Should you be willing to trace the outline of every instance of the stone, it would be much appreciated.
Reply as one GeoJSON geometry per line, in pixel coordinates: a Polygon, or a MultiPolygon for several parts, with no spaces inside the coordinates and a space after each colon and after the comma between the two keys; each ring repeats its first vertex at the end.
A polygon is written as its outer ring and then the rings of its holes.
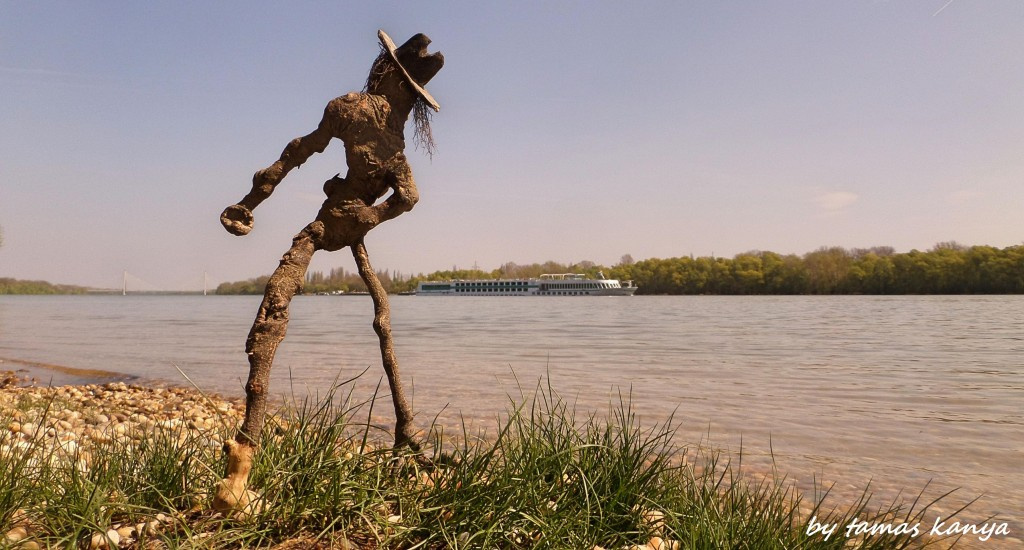
{"type": "Polygon", "coordinates": [[[19,525],[17,524],[27,523],[29,519],[28,512],[24,509],[17,509],[11,516],[10,520],[13,525],[19,525]]]}
{"type": "Polygon", "coordinates": [[[663,529],[665,524],[664,515],[662,511],[655,509],[650,509],[643,512],[642,516],[645,522],[650,527],[655,530],[659,530],[663,529]]]}
{"type": "Polygon", "coordinates": [[[655,550],[679,550],[680,546],[679,541],[669,540],[664,540],[659,537],[653,537],[648,543],[649,547],[655,550]]]}
{"type": "Polygon", "coordinates": [[[100,550],[108,548],[108,541],[103,533],[96,533],[92,535],[89,545],[89,550],[100,550]]]}
{"type": "Polygon", "coordinates": [[[26,527],[22,526],[17,526],[12,529],[6,533],[5,538],[7,543],[14,543],[23,540],[28,537],[28,532],[26,527]]]}
{"type": "Polygon", "coordinates": [[[143,528],[139,530],[139,533],[149,536],[153,536],[159,533],[161,528],[161,522],[155,519],[149,521],[144,524],[139,524],[143,526],[143,528]]]}

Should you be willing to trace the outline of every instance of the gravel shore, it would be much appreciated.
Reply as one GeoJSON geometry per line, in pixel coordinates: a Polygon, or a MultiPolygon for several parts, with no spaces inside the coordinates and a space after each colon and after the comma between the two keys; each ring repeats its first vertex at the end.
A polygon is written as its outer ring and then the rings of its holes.
{"type": "Polygon", "coordinates": [[[85,447],[91,442],[106,442],[119,437],[134,437],[144,431],[157,430],[171,430],[184,436],[191,434],[209,439],[211,444],[221,445],[223,441],[215,440],[223,429],[237,425],[244,413],[244,403],[239,400],[227,400],[215,395],[208,395],[195,390],[174,387],[154,388],[117,382],[76,386],[40,387],[32,385],[25,386],[13,373],[0,373],[0,417],[9,421],[0,443],[7,446],[20,446],[39,435],[64,447],[85,447]]]}
{"type": "MultiPolygon", "coordinates": [[[[215,395],[206,395],[196,390],[174,387],[146,387],[118,382],[72,386],[42,387],[12,371],[0,371],[0,457],[30,456],[27,463],[30,468],[42,461],[73,463],[82,473],[90,469],[93,449],[98,445],[121,441],[127,444],[162,431],[181,441],[189,439],[219,450],[226,438],[241,421],[245,405],[239,400],[227,400],[215,395]]],[[[144,533],[155,534],[172,521],[171,517],[159,514],[137,523],[111,525],[106,532],[97,532],[87,547],[93,549],[132,546],[131,541],[144,533]]],[[[12,520],[14,527],[0,537],[0,546],[30,550],[40,546],[30,539],[36,522],[24,511],[18,510],[12,520]]]]}

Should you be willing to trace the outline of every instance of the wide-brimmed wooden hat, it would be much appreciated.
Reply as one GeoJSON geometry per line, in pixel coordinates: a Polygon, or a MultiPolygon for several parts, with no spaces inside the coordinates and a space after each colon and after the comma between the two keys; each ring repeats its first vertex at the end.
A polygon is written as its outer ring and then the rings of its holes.
{"type": "Polygon", "coordinates": [[[378,30],[378,37],[380,42],[388,53],[390,58],[401,72],[406,80],[423,100],[435,111],[439,111],[440,107],[436,100],[418,83],[412,77],[405,67],[401,63],[398,58],[396,53],[397,47],[391,38],[382,30],[378,30]]]}

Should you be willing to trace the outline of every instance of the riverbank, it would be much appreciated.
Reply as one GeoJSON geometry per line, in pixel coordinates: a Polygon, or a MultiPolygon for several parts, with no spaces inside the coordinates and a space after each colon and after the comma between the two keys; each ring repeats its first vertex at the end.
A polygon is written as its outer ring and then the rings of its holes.
{"type": "MultiPolygon", "coordinates": [[[[848,502],[869,482],[877,499],[887,501],[929,485],[927,499],[959,487],[943,511],[949,513],[980,494],[985,496],[970,508],[971,519],[1007,518],[1015,529],[1024,532],[1024,480],[1018,476],[1024,424],[1019,413],[1024,374],[1017,366],[1023,350],[1024,297],[638,297],[634,300],[395,299],[392,303],[392,324],[404,381],[423,424],[439,415],[439,422],[457,430],[462,417],[491,428],[513,397],[544,379],[586,411],[604,412],[619,391],[633,394],[633,405],[646,423],[675,416],[682,445],[702,443],[738,454],[742,449],[744,468],[770,470],[773,462],[810,495],[815,481],[836,484],[831,497],[848,502]]],[[[259,297],[146,296],[0,297],[0,356],[87,369],[117,371],[137,381],[190,385],[181,372],[205,391],[240,397],[248,370],[243,345],[259,303],[259,297]]],[[[309,394],[370,369],[358,382],[358,396],[368,399],[381,375],[379,343],[370,325],[373,305],[369,299],[294,298],[288,336],[279,348],[270,386],[273,397],[309,394]]],[[[39,372],[40,384],[92,383],[96,380],[62,382],[51,372],[39,372]]]]}
{"type": "MultiPolygon", "coordinates": [[[[627,403],[604,418],[582,418],[552,393],[533,395],[490,434],[430,434],[426,458],[437,467],[424,469],[407,454],[396,456],[387,450],[386,435],[364,423],[372,411],[349,405],[335,393],[317,401],[287,404],[273,417],[252,477],[263,498],[262,510],[248,522],[223,518],[210,510],[210,491],[225,470],[220,448],[241,419],[242,403],[188,389],[147,387],[116,382],[62,387],[25,387],[9,376],[0,394],[0,476],[15,482],[0,491],[0,532],[20,548],[76,545],[89,548],[243,547],[306,548],[399,548],[420,544],[426,548],[678,548],[694,546],[730,547],[755,541],[758,548],[838,548],[849,542],[842,528],[828,540],[814,526],[848,526],[859,520],[893,526],[920,522],[922,532],[861,534],[859,548],[892,548],[923,542],[931,525],[926,508],[848,502],[819,508],[778,478],[749,475],[716,452],[681,453],[674,445],[672,427],[640,426],[627,403]]],[[[992,535],[984,548],[1014,547],[1020,540],[992,535]]]]}

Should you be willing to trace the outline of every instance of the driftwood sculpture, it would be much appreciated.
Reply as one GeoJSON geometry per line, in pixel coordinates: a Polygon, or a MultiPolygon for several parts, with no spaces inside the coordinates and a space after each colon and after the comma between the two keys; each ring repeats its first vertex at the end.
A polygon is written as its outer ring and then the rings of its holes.
{"type": "Polygon", "coordinates": [[[387,295],[371,265],[363,238],[373,227],[412,209],[419,197],[406,156],[404,130],[410,114],[414,115],[416,141],[431,154],[433,149],[428,109],[439,110],[439,106],[423,87],[443,67],[444,59],[440,52],[428,54],[429,37],[418,33],[398,48],[386,33],[378,31],[382,51],[372,65],[363,93],[346,94],[329,102],[319,126],[309,135],[292,140],[275,163],[255,173],[251,190],[239,203],[226,208],[219,219],[226,230],[236,235],[247,235],[253,227],[253,210],[269,196],[290,170],[303,164],[312,154],[323,152],[333,137],[344,141],[348,171],[344,177],[337,175],[324,183],[326,198],[315,220],[298,233],[267,284],[265,295],[245,344],[250,368],[247,386],[245,419],[233,443],[225,446],[229,456],[228,478],[219,485],[214,504],[220,510],[241,512],[251,498],[247,488],[248,466],[260,440],[266,412],[269,377],[276,349],[285,336],[291,298],[301,290],[308,264],[316,250],[336,251],[349,246],[374,303],[373,327],[379,338],[383,366],[388,379],[396,415],[395,446],[418,448],[414,435],[412,411],[404,395],[392,342],[387,295]],[[391,195],[377,203],[391,189],[391,195]]]}

